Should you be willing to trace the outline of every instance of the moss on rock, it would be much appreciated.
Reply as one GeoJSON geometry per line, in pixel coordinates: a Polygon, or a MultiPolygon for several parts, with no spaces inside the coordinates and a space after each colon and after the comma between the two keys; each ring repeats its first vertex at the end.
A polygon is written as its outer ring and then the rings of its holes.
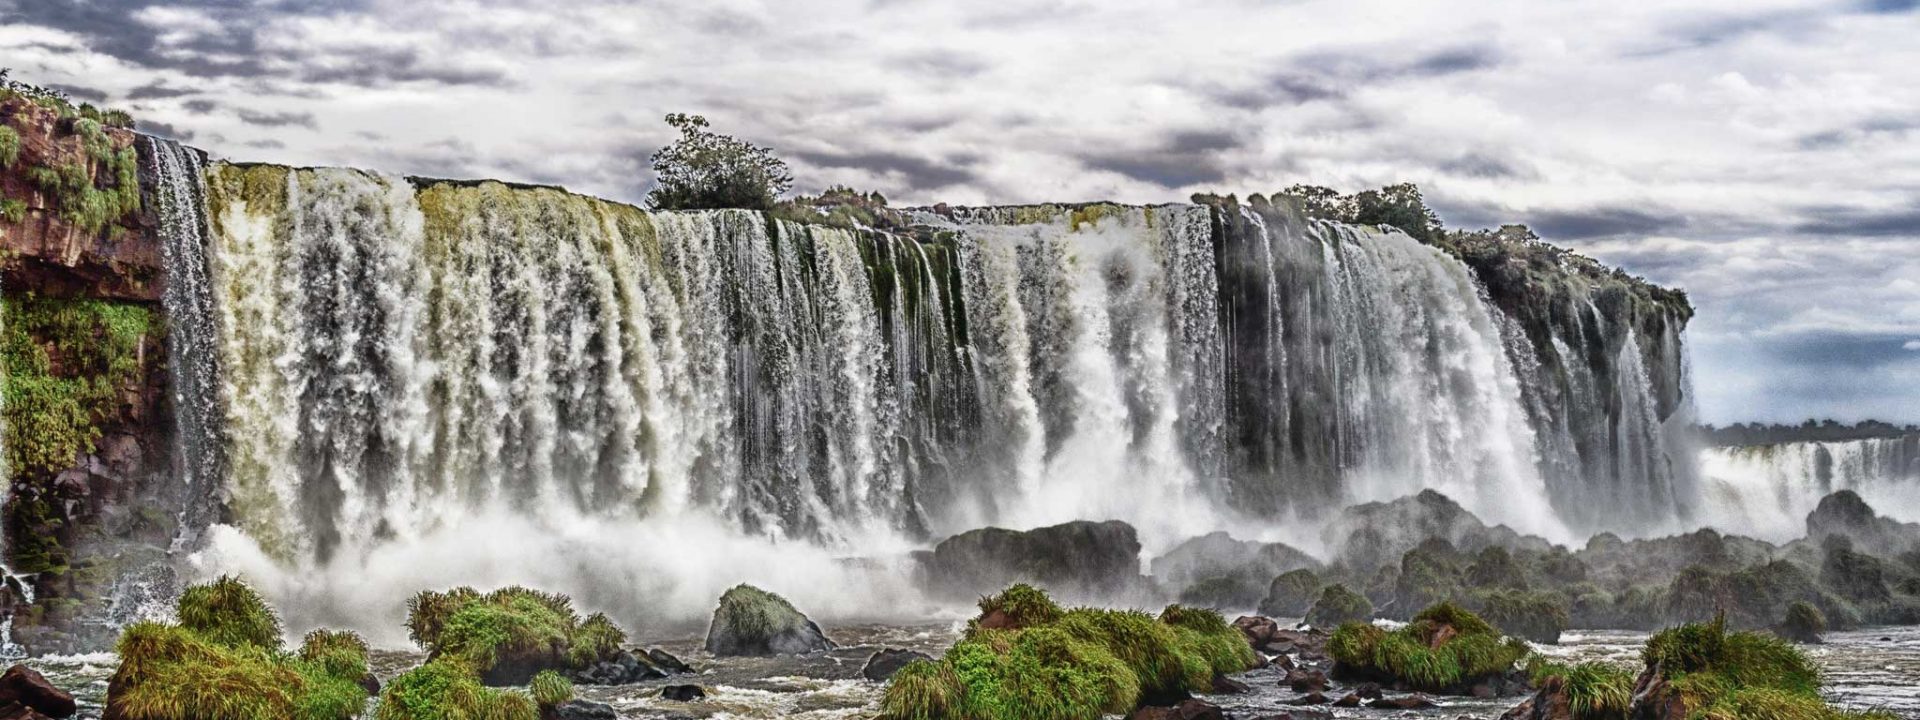
{"type": "Polygon", "coordinates": [[[1372,618],[1373,608],[1371,602],[1364,596],[1349,589],[1343,584],[1333,584],[1324,588],[1317,599],[1307,613],[1305,619],[1308,624],[1319,628],[1334,627],[1347,623],[1364,621],[1372,618]]]}
{"type": "Polygon", "coordinates": [[[448,658],[430,661],[395,678],[382,693],[375,720],[536,720],[541,714],[532,696],[516,691],[491,689],[482,684],[475,670],[458,659],[448,658]]]}
{"type": "Polygon", "coordinates": [[[1497,629],[1472,613],[1448,602],[1426,608],[1406,625],[1391,632],[1370,624],[1350,623],[1340,626],[1329,640],[1328,649],[1336,663],[1335,672],[1338,676],[1402,683],[1416,690],[1454,694],[1476,683],[1511,671],[1517,662],[1531,654],[1525,642],[1518,639],[1503,639],[1497,629]]]}
{"type": "Polygon", "coordinates": [[[1710,720],[1873,720],[1896,717],[1889,713],[1844,711],[1827,705],[1820,695],[1822,679],[1818,668],[1795,646],[1779,638],[1753,631],[1726,632],[1726,619],[1720,616],[1712,622],[1685,625],[1660,632],[1650,640],[1641,655],[1646,667],[1634,691],[1634,717],[1669,717],[1676,711],[1686,717],[1710,720]]]}
{"type": "Polygon", "coordinates": [[[713,615],[705,645],[708,651],[717,655],[749,655],[794,654],[830,649],[835,646],[816,625],[783,597],[743,583],[730,589],[721,597],[713,615]]]}
{"type": "Polygon", "coordinates": [[[444,591],[422,591],[409,600],[408,634],[433,660],[452,659],[474,669],[488,685],[518,685],[526,682],[540,671],[551,669],[583,669],[618,654],[626,634],[604,615],[596,614],[583,622],[574,610],[568,597],[511,585],[483,595],[466,586],[444,591]]]}

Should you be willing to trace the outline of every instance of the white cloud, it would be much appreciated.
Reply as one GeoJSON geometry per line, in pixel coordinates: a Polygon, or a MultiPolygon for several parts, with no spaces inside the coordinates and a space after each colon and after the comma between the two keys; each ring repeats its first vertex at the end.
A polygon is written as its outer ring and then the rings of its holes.
{"type": "MultiPolygon", "coordinates": [[[[1415,180],[1460,224],[1550,218],[1593,235],[1570,244],[1659,281],[1684,285],[1699,306],[1697,376],[1708,419],[1814,412],[1816,403],[1745,389],[1832,375],[1817,347],[1779,358],[1769,344],[1826,332],[1897,349],[1920,330],[1920,224],[1900,215],[1920,203],[1920,74],[1920,12],[1864,14],[1862,4],[1807,0],[1691,0],[1652,4],[1499,0],[1470,6],[1385,0],[1267,3],[1209,0],[1174,11],[1148,0],[1059,1],[1014,7],[957,0],[879,0],[537,3],[496,0],[266,4],[235,11],[225,3],[130,1],[124,16],[52,11],[61,3],[22,3],[0,30],[0,51],[31,81],[94,86],[117,97],[155,80],[204,92],[130,103],[137,116],[195,133],[198,145],[233,158],[564,184],[580,191],[632,201],[645,193],[645,156],[670,137],[659,116],[685,110],[793,157],[803,190],[839,183],[878,189],[897,202],[1174,201],[1202,189],[1269,192],[1299,181],[1354,188],[1415,180]],[[241,109],[256,117],[313,117],[312,126],[246,124],[241,109]]],[[[1920,388],[1863,391],[1832,384],[1833,402],[1893,407],[1920,408],[1920,388]]]]}
{"type": "Polygon", "coordinates": [[[1903,344],[1903,349],[1911,351],[1920,351],[1920,339],[1916,339],[1914,340],[1910,340],[1903,344]]]}

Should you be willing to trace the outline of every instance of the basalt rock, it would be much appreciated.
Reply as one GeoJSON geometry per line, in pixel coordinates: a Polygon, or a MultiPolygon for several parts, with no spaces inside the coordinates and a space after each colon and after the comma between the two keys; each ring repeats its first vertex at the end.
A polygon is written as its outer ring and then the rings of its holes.
{"type": "Polygon", "coordinates": [[[671,685],[663,687],[660,693],[660,697],[670,700],[682,702],[690,702],[705,698],[707,694],[703,687],[696,685],[687,684],[683,685],[671,685]]]}
{"type": "MultiPolygon", "coordinates": [[[[23,710],[54,718],[64,718],[73,715],[78,708],[72,695],[54,686],[38,672],[24,665],[16,664],[0,675],[0,708],[12,705],[23,710]]],[[[5,709],[0,709],[0,717],[27,717],[23,714],[7,715],[5,709]]]]}
{"type": "Polygon", "coordinates": [[[1029,583],[1065,598],[1123,595],[1141,588],[1146,582],[1137,569],[1141,546],[1133,527],[1121,521],[1076,521],[1022,532],[998,528],[977,529],[952,536],[938,543],[930,555],[923,556],[925,577],[931,591],[945,597],[972,598],[1017,583],[1029,583]]]}
{"type": "Polygon", "coordinates": [[[729,589],[721,598],[712,619],[705,645],[707,651],[715,655],[755,655],[800,654],[834,649],[837,645],[823,634],[818,626],[780,596],[745,584],[729,589]]]}
{"type": "Polygon", "coordinates": [[[902,668],[913,662],[921,660],[930,661],[934,659],[925,653],[911,650],[892,648],[883,648],[870,656],[862,670],[863,677],[876,682],[883,682],[889,679],[902,668]]]}
{"type": "Polygon", "coordinates": [[[618,714],[610,705],[586,700],[575,699],[558,705],[542,709],[542,720],[618,720],[618,714]]]}

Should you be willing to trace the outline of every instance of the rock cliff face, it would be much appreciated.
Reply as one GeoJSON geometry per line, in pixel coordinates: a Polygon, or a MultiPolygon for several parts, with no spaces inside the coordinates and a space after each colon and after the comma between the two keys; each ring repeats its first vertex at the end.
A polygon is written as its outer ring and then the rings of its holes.
{"type": "Polygon", "coordinates": [[[100,617],[125,596],[123,578],[163,557],[172,533],[172,513],[156,502],[170,475],[171,409],[165,322],[159,305],[164,281],[151,182],[138,182],[128,168],[150,168],[146,144],[129,130],[111,128],[17,96],[0,101],[0,119],[12,141],[0,177],[0,341],[6,369],[4,459],[9,488],[4,507],[12,605],[19,607],[15,637],[42,650],[99,645],[100,637],[84,638],[81,616],[100,617]]]}

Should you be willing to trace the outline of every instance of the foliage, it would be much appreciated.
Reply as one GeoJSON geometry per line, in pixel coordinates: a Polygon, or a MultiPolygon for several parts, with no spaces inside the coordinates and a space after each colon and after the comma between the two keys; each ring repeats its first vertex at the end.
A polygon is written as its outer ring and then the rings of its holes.
{"type": "Polygon", "coordinates": [[[535,703],[542,707],[550,707],[566,703],[574,698],[574,686],[567,678],[552,670],[543,670],[535,675],[529,682],[529,691],[535,703]]]}
{"type": "Polygon", "coordinates": [[[1364,596],[1350,590],[1343,584],[1333,584],[1324,588],[1319,598],[1309,610],[1305,617],[1307,624],[1317,627],[1333,627],[1345,623],[1367,620],[1372,617],[1373,608],[1371,602],[1364,596]]]}
{"type": "Polygon", "coordinates": [[[1266,598],[1260,603],[1258,610],[1261,614],[1276,617],[1304,617],[1322,590],[1322,581],[1316,573],[1307,569],[1296,569],[1275,577],[1270,584],[1266,598]]]}
{"type": "Polygon", "coordinates": [[[0,125],[0,168],[11,168],[18,160],[21,147],[21,137],[15,129],[9,126],[0,125]]]}
{"type": "Polygon", "coordinates": [[[1506,633],[1540,643],[1557,644],[1561,633],[1570,623],[1567,605],[1564,598],[1554,593],[1517,590],[1490,590],[1473,593],[1472,604],[1481,617],[1506,633]]]}
{"type": "Polygon", "coordinates": [[[0,220],[10,223],[17,224],[23,222],[28,208],[25,202],[17,199],[0,199],[0,220]]]}
{"type": "Polygon", "coordinates": [[[1636,678],[1629,670],[1608,663],[1592,661],[1569,665],[1534,656],[1527,664],[1527,673],[1533,685],[1544,686],[1553,678],[1559,678],[1563,682],[1573,720],[1627,720],[1636,678]]]}
{"type": "Polygon", "coordinates": [[[1423,610],[1407,625],[1389,632],[1369,624],[1351,623],[1340,626],[1329,640],[1328,650],[1336,662],[1336,672],[1347,676],[1405,683],[1415,689],[1436,692],[1451,691],[1509,670],[1532,651],[1519,639],[1503,640],[1497,630],[1473,614],[1448,602],[1423,610]]]}
{"type": "Polygon", "coordinates": [[[777,198],[791,187],[792,176],[785,162],[772,155],[770,149],[709,131],[709,122],[703,116],[674,113],[666,116],[666,122],[680,132],[679,138],[653,155],[650,161],[660,183],[647,196],[648,207],[659,210],[681,210],[735,208],[766,210],[773,208],[777,198]]]}
{"type": "Polygon", "coordinates": [[[820,224],[851,230],[866,228],[889,230],[902,230],[910,223],[904,214],[889,209],[886,198],[880,192],[862,192],[846,186],[834,185],[816,196],[803,195],[777,203],[771,211],[775,218],[801,223],[820,224]]]}
{"type": "Polygon", "coordinates": [[[1359,225],[1385,225],[1394,227],[1423,242],[1434,244],[1445,237],[1444,225],[1438,215],[1426,205],[1419,187],[1412,183],[1402,183],[1375,190],[1367,190],[1348,195],[1320,186],[1294,185],[1275,196],[1295,199],[1309,217],[1359,225]]]}
{"type": "Polygon", "coordinates": [[[18,98],[58,111],[63,118],[83,118],[109,127],[131,129],[135,124],[132,116],[124,111],[98,108],[86,102],[75,106],[65,92],[10,79],[11,68],[0,68],[0,101],[18,98]]]}
{"type": "Polygon", "coordinates": [[[516,691],[496,690],[482,686],[473,668],[453,659],[437,659],[428,662],[394,679],[383,690],[375,720],[537,720],[539,711],[532,697],[516,691]]]}
{"type": "Polygon", "coordinates": [[[618,653],[627,636],[609,618],[597,613],[583,622],[576,614],[568,597],[511,585],[483,595],[468,587],[459,587],[444,592],[422,591],[409,600],[409,636],[434,659],[451,658],[493,680],[517,682],[544,668],[586,668],[618,653]]]}
{"type": "Polygon", "coordinates": [[[1727,632],[1725,617],[1717,617],[1713,622],[1685,625],[1657,633],[1641,653],[1645,663],[1665,684],[1652,702],[1663,702],[1676,696],[1692,711],[1690,717],[1708,720],[1842,720],[1850,718],[1892,718],[1886,713],[1851,713],[1830,707],[1820,697],[1821,676],[1816,666],[1790,642],[1756,632],[1727,632]]]}
{"type": "Polygon", "coordinates": [[[892,720],[1088,720],[1129,711],[1146,699],[1180,697],[1210,689],[1212,676],[1251,669],[1255,659],[1243,636],[1216,612],[1176,605],[1167,607],[1158,618],[1140,612],[1084,608],[1063,610],[1041,591],[1020,584],[981,601],[982,617],[971,623],[965,636],[939,661],[913,663],[891,679],[881,703],[882,717],[892,720]]]}
{"type": "Polygon", "coordinates": [[[1810,603],[1801,601],[1791,603],[1778,631],[1785,638],[1801,642],[1818,642],[1827,629],[1827,622],[1823,613],[1810,603]]]}
{"type": "Polygon", "coordinates": [[[181,626],[210,642],[228,647],[254,646],[278,650],[281,644],[281,631],[278,618],[256,591],[235,577],[223,576],[211,583],[189,586],[177,600],[177,615],[181,626]]]}
{"type": "Polygon", "coordinates": [[[298,656],[282,652],[274,615],[251,588],[230,577],[186,589],[176,609],[180,625],[141,621],[125,628],[116,649],[121,662],[109,684],[109,715],[130,720],[341,720],[357,717],[364,709],[368,692],[358,683],[366,673],[366,644],[351,633],[318,630],[308,635],[298,656]]]}

